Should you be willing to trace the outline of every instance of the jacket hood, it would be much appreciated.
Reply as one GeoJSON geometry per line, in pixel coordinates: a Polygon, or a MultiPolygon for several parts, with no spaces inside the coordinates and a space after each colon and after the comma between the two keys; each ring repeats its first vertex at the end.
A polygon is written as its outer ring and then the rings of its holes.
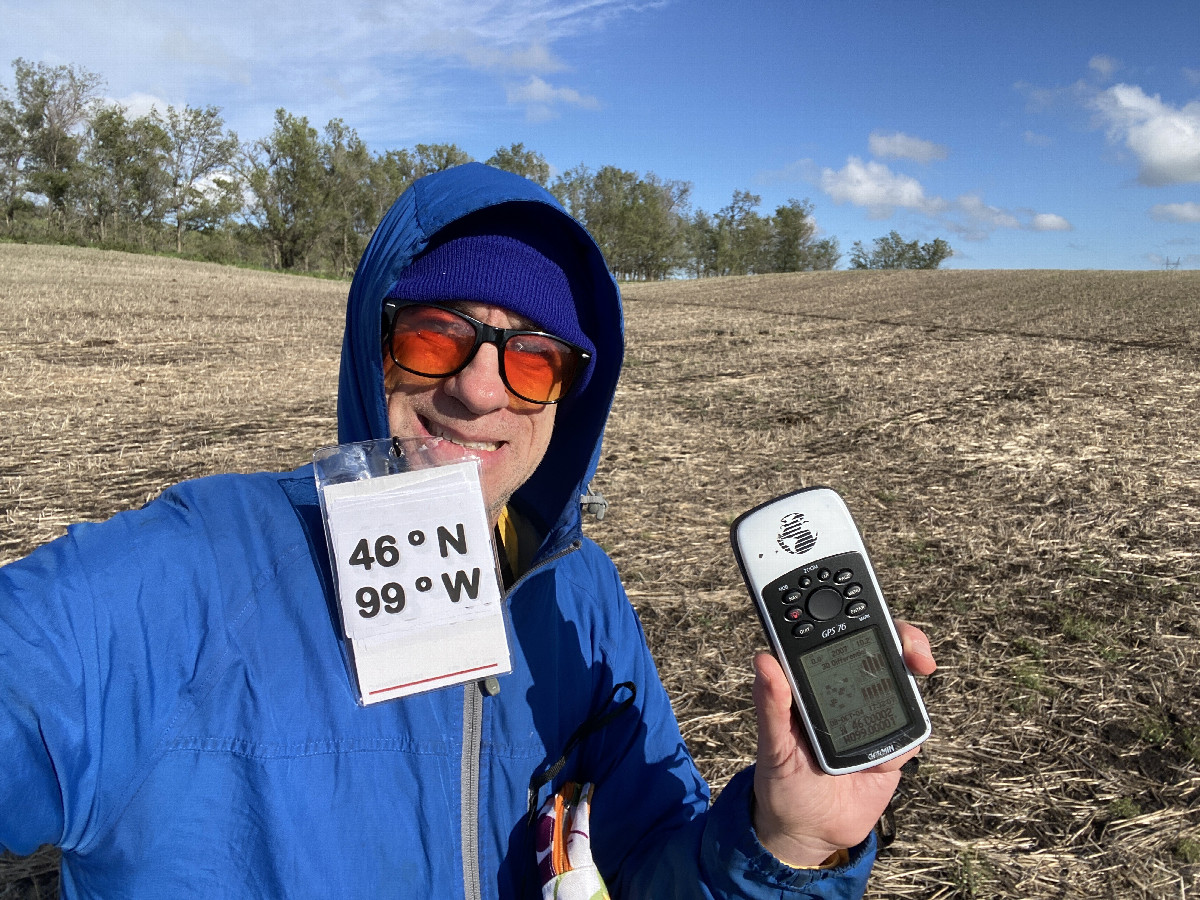
{"type": "Polygon", "coordinates": [[[624,348],[623,321],[619,292],[596,243],[547,190],[521,177],[475,162],[432,174],[413,183],[392,206],[378,226],[361,259],[349,291],[339,379],[338,410],[339,441],[345,443],[390,437],[384,390],[381,337],[382,301],[399,276],[441,232],[468,215],[486,210],[500,217],[510,204],[514,217],[547,229],[576,244],[585,262],[581,280],[591,288],[577,296],[577,311],[581,327],[596,347],[592,376],[583,390],[559,405],[552,440],[540,467],[513,497],[513,504],[542,532],[555,536],[578,527],[580,492],[593,476],[599,459],[603,433],[619,377],[624,348]]]}

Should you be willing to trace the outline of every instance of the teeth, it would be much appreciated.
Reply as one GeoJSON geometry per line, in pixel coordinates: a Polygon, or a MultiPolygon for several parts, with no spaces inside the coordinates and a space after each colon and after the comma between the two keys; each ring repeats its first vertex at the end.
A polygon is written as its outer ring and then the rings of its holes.
{"type": "Polygon", "coordinates": [[[450,442],[469,450],[484,451],[493,451],[498,449],[500,445],[498,442],[488,442],[468,441],[454,438],[444,433],[439,432],[437,436],[442,439],[450,442]]]}

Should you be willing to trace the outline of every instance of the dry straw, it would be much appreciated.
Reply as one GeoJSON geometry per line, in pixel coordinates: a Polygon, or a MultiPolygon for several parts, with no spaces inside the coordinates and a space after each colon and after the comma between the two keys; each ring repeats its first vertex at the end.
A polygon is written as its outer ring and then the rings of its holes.
{"type": "MultiPolygon", "coordinates": [[[[749,506],[802,485],[828,484],[843,493],[859,521],[893,609],[928,630],[941,667],[923,686],[935,728],[919,775],[903,780],[897,806],[898,840],[880,856],[868,897],[1200,898],[1200,707],[1194,687],[1200,656],[1200,272],[939,272],[814,273],[626,286],[629,351],[597,482],[611,504],[607,518],[587,529],[616,559],[657,657],[691,750],[715,787],[752,759],[754,744],[749,662],[762,637],[727,544],[728,524],[749,506]]],[[[141,503],[181,477],[301,465],[315,446],[332,441],[344,284],[84,250],[0,245],[1,561],[12,560],[81,519],[96,519],[141,503]]],[[[0,898],[47,896],[47,851],[32,858],[0,862],[0,898]]]]}

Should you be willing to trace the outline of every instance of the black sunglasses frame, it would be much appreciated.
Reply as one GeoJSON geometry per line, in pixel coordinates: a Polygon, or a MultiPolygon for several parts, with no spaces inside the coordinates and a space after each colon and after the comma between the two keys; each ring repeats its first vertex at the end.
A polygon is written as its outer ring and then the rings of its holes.
{"type": "Polygon", "coordinates": [[[508,392],[523,401],[540,405],[553,405],[561,402],[569,396],[577,375],[590,359],[591,354],[574,344],[548,332],[531,329],[505,329],[490,325],[452,307],[434,303],[412,303],[388,299],[383,302],[383,339],[384,349],[396,366],[403,370],[422,377],[437,378],[447,378],[459,373],[469,365],[483,344],[491,344],[496,347],[500,377],[508,392]],[[446,373],[431,373],[421,372],[404,365],[395,358],[393,351],[393,334],[397,312],[401,307],[421,306],[446,311],[469,323],[474,329],[474,344],[460,365],[446,373]],[[563,345],[576,355],[577,361],[576,371],[560,397],[554,400],[538,400],[527,397],[517,392],[510,383],[505,368],[505,345],[511,338],[526,335],[546,338],[563,345]]]}

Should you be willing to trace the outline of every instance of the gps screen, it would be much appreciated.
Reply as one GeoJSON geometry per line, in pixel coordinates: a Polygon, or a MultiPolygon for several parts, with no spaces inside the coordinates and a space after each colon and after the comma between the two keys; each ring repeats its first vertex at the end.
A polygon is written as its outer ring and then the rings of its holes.
{"type": "Polygon", "coordinates": [[[829,733],[834,751],[839,753],[868,744],[908,725],[909,718],[903,706],[875,626],[820,646],[802,655],[801,661],[829,733]]]}

